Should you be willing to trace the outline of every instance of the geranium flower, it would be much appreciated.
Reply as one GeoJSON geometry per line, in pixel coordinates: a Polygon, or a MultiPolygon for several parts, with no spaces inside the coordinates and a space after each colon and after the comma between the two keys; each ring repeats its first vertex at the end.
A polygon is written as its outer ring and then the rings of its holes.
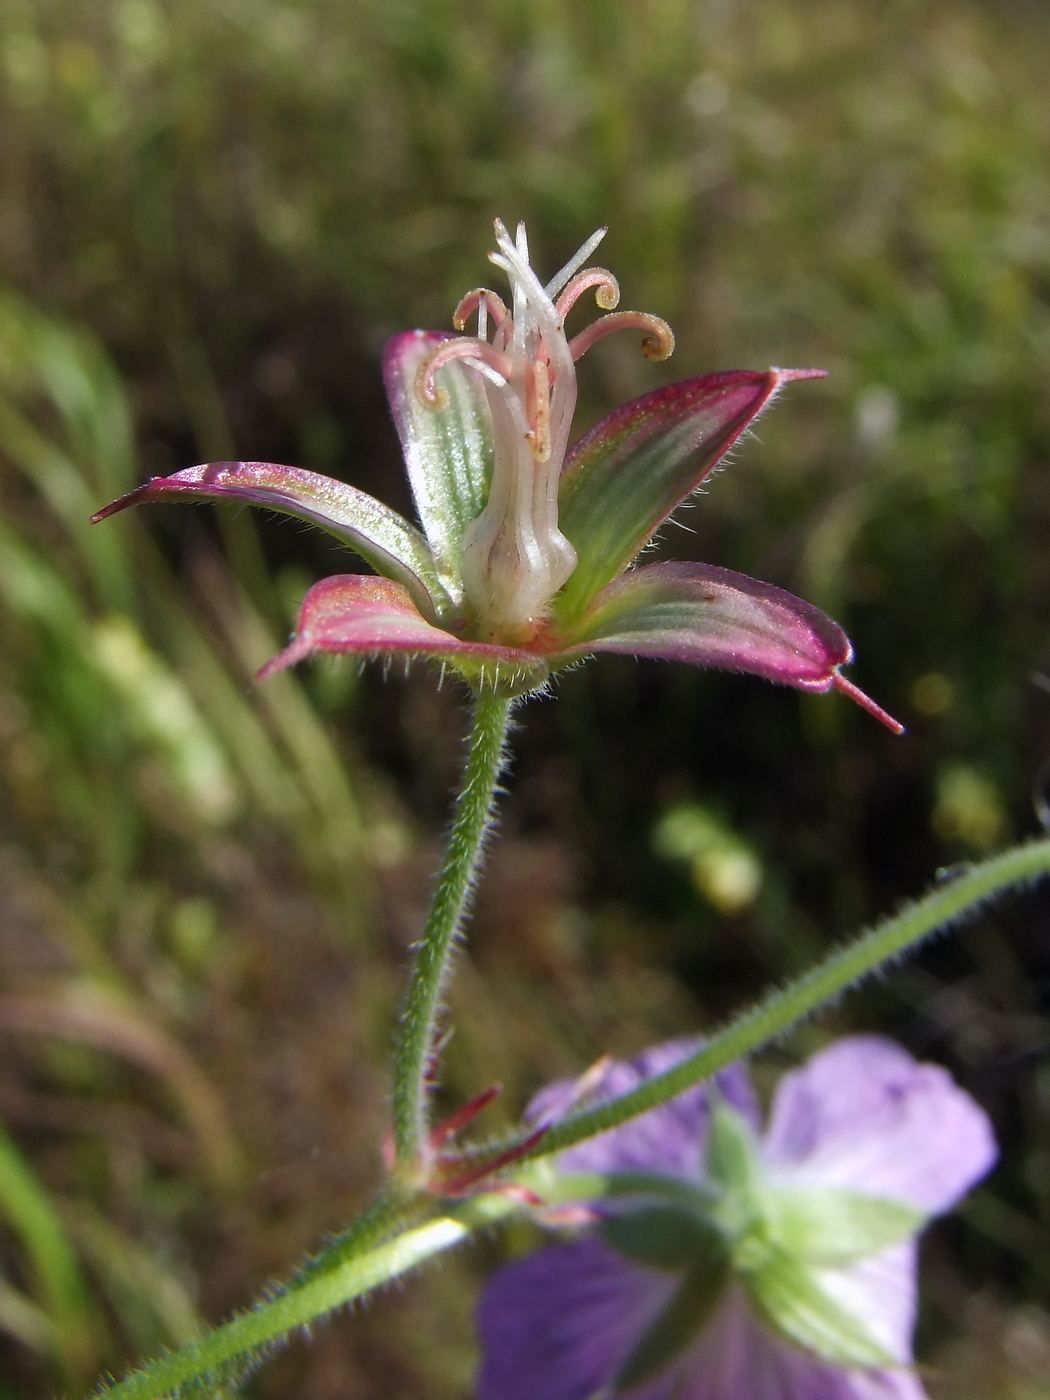
{"type": "Polygon", "coordinates": [[[456,671],[473,687],[512,696],[540,687],[556,671],[600,650],[667,658],[751,673],[811,691],[841,690],[897,731],[901,727],[840,674],[853,652],[843,631],[818,609],[776,587],[706,563],[657,563],[633,569],[634,560],[678,504],[691,494],[787,382],[823,376],[819,370],[737,371],[694,378],[640,397],[607,417],[568,450],[576,393],[575,363],[595,341],[616,330],[642,330],[645,355],[665,359],[674,339],[662,319],[638,312],[614,312],[620,292],[611,272],[583,267],[605,232],[598,231],[545,287],[530,267],[524,225],[513,242],[497,220],[498,251],[489,256],[511,282],[511,307],[487,288],[468,293],[453,316],[458,331],[476,314],[476,336],[417,331],[396,336],[385,349],[385,378],[422,529],[350,485],[292,467],[256,462],[216,462],[153,479],[98,513],[96,521],[132,504],[175,499],[240,499],[316,523],[354,548],[379,577],[350,574],[325,578],[305,595],[293,643],[264,669],[263,676],[316,652],[424,656],[456,671]],[[607,313],[569,340],[564,319],[588,289],[607,313]]]}
{"type": "MultiPolygon", "coordinates": [[[[478,1400],[766,1400],[924,1400],[925,1393],[912,1365],[911,1338],[916,1313],[916,1232],[929,1217],[950,1209],[995,1160],[995,1142],[985,1115],[940,1067],[916,1063],[902,1048],[878,1037],[854,1037],[837,1042],[780,1082],[764,1136],[743,1072],[695,1088],[657,1109],[560,1155],[557,1175],[651,1173],[669,1186],[619,1205],[608,1195],[596,1204],[593,1227],[496,1271],[477,1313],[483,1359],[478,1386],[478,1400]]],[[[633,1062],[611,1064],[597,1087],[597,1101],[615,1097],[682,1060],[697,1045],[677,1040],[650,1050],[633,1062]]],[[[557,1120],[574,1104],[575,1087],[567,1081],[543,1090],[529,1110],[533,1122],[557,1120]]]]}

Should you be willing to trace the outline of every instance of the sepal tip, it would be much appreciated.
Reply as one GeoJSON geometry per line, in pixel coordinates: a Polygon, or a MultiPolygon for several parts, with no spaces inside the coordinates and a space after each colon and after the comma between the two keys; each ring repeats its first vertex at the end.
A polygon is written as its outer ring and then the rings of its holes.
{"type": "Polygon", "coordinates": [[[852,682],[843,676],[837,669],[832,678],[832,687],[854,701],[874,717],[894,734],[900,736],[906,732],[904,726],[852,682]]]}

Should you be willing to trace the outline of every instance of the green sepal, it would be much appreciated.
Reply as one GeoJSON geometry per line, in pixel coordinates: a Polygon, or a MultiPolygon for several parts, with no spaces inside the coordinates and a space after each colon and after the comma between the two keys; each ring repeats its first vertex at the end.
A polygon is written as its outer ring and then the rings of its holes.
{"type": "Polygon", "coordinates": [[[457,361],[446,365],[436,373],[436,387],[446,396],[443,406],[434,410],[423,403],[416,391],[417,373],[428,355],[449,338],[445,333],[416,331],[398,335],[388,342],[384,356],[384,378],[420,520],[430,545],[441,584],[457,606],[463,603],[462,566],[462,540],[465,529],[484,509],[493,467],[493,430],[484,387],[479,375],[457,361]]]}
{"type": "Polygon", "coordinates": [[[559,488],[559,526],[577,551],[577,567],[554,603],[561,624],[570,626],[603,587],[623,572],[671,512],[697,488],[791,372],[734,371],[687,380],[644,395],[608,415],[573,448],[565,464],[559,488]]]}
{"type": "Polygon", "coordinates": [[[754,1304],[770,1326],[794,1344],[834,1365],[848,1368],[871,1369],[900,1366],[900,1361],[882,1346],[861,1320],[839,1305],[831,1295],[828,1284],[814,1269],[776,1248],[765,1248],[761,1266],[750,1272],[742,1272],[739,1258],[733,1258],[739,1276],[754,1304]]]}
{"type": "Polygon", "coordinates": [[[846,1265],[876,1254],[915,1235],[927,1220],[924,1212],[898,1201],[866,1195],[839,1188],[809,1187],[767,1188],[763,1203],[769,1238],[776,1247],[800,1262],[830,1266],[846,1265]]]}
{"type": "Polygon", "coordinates": [[[705,1177],[719,1198],[716,1213],[719,1223],[730,1237],[739,1236],[763,1216],[764,1185],[755,1132],[743,1116],[720,1099],[713,1096],[705,1159],[705,1177]]]}
{"type": "Polygon", "coordinates": [[[694,1259],[671,1298],[645,1331],[620,1368],[612,1388],[613,1396],[628,1392],[663,1372],[697,1339],[723,1296],[729,1280],[729,1259],[723,1243],[720,1247],[717,1236],[712,1236],[711,1248],[694,1259]]]}
{"type": "Polygon", "coordinates": [[[632,1261],[649,1267],[672,1270],[684,1268],[705,1252],[718,1251],[725,1254],[724,1235],[709,1221],[704,1219],[694,1211],[668,1205],[652,1205],[633,1210],[603,1221],[599,1229],[602,1238],[621,1254],[632,1261]]]}
{"type": "Polygon", "coordinates": [[[377,573],[406,587],[423,615],[432,621],[446,620],[457,613],[453,601],[440,582],[430,545],[421,532],[388,506],[349,484],[297,468],[273,463],[249,461],[225,461],[198,465],[165,477],[155,477],[97,512],[91,519],[95,524],[129,507],[149,502],[235,500],[286,514],[319,526],[354,549],[377,573]]]}

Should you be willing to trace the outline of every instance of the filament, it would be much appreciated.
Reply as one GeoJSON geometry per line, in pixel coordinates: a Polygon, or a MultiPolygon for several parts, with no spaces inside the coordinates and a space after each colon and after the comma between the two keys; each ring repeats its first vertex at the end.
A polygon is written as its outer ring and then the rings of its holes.
{"type": "Polygon", "coordinates": [[[548,461],[551,455],[551,431],[550,378],[546,361],[538,360],[532,367],[532,372],[527,381],[528,401],[527,405],[529,421],[531,425],[528,438],[535,461],[541,463],[548,461]]]}

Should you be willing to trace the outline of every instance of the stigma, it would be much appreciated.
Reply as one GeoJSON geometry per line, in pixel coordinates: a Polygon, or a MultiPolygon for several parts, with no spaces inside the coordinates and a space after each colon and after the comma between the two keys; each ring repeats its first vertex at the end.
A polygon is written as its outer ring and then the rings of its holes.
{"type": "Polygon", "coordinates": [[[543,284],[530,264],[526,227],[519,223],[514,240],[498,218],[495,222],[497,247],[489,259],[507,275],[511,291],[510,306],[487,287],[469,291],[454,311],[453,326],[461,334],[443,342],[420,364],[415,391],[424,404],[437,412],[448,402],[439,378],[442,367],[459,360],[482,380],[492,422],[495,457],[486,506],[465,530],[462,545],[464,591],[470,628],[479,640],[526,647],[538,638],[553,598],[577,566],[576,552],[558,528],[558,489],[577,398],[575,363],[596,341],[619,329],[642,331],[642,351],[649,359],[665,359],[673,351],[674,337],[667,322],[643,312],[616,312],[620,292],[615,277],[602,267],[584,267],[607,231],[598,229],[550,282],[543,284]],[[566,335],[565,318],[578,300],[592,289],[599,309],[606,313],[570,340],[566,335]],[[477,335],[463,334],[470,318],[477,316],[477,335]]]}

